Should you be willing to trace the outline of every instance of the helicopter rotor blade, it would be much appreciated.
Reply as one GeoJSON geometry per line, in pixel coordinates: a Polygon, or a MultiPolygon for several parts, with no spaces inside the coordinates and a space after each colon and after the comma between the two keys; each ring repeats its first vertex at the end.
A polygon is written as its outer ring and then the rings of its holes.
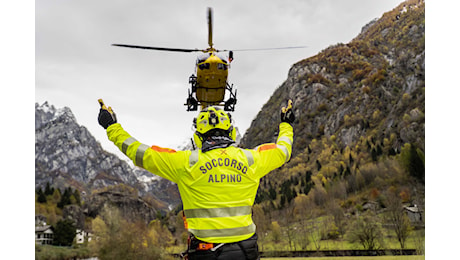
{"type": "MultiPolygon", "coordinates": [[[[293,46],[289,47],[281,47],[267,48],[263,48],[245,49],[235,49],[231,51],[257,51],[274,50],[292,49],[304,48],[308,48],[308,46],[293,46]]],[[[221,51],[227,51],[225,50],[218,50],[221,51]]]]}
{"type": "Polygon", "coordinates": [[[154,50],[166,51],[177,52],[204,52],[204,50],[196,49],[187,49],[175,48],[157,47],[143,46],[135,45],[117,44],[112,44],[112,46],[124,47],[131,48],[147,49],[154,50]]]}
{"type": "Polygon", "coordinates": [[[212,8],[208,7],[208,44],[210,48],[213,48],[212,35],[212,8]]]}

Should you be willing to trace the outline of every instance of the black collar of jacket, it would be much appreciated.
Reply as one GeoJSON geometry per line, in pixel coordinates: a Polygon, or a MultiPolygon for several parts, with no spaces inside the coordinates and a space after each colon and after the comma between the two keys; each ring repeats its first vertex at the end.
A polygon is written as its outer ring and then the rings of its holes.
{"type": "Polygon", "coordinates": [[[209,136],[204,141],[202,145],[202,152],[206,152],[214,149],[221,148],[225,148],[235,143],[236,142],[229,137],[227,136],[209,136]]]}

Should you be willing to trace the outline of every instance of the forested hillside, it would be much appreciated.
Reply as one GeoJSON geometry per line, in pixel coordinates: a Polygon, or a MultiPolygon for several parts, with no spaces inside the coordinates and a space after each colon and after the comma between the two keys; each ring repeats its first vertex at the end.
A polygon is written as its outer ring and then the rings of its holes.
{"type": "MultiPolygon", "coordinates": [[[[335,224],[325,224],[323,238],[330,232],[336,232],[345,237],[347,229],[353,222],[352,216],[358,216],[371,205],[376,214],[374,221],[386,225],[393,225],[379,213],[387,211],[395,199],[399,209],[415,205],[421,213],[424,208],[425,94],[425,1],[409,0],[365,26],[357,37],[347,44],[340,43],[326,48],[318,54],[294,64],[290,70],[287,80],[278,88],[259,113],[242,139],[241,147],[254,147],[262,143],[275,141],[280,108],[289,98],[293,100],[295,112],[293,157],[290,162],[262,179],[256,201],[255,209],[260,211],[259,231],[271,229],[270,223],[277,220],[285,229],[307,227],[304,222],[320,218],[335,224]]],[[[311,226],[303,231],[312,233],[311,226]]]]}

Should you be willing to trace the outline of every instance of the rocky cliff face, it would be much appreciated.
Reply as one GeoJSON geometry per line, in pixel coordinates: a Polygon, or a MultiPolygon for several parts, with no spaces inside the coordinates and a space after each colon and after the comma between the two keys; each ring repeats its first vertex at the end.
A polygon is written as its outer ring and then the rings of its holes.
{"type": "Polygon", "coordinates": [[[157,210],[151,205],[142,199],[136,196],[133,197],[124,192],[110,191],[105,191],[93,195],[84,206],[84,213],[88,216],[94,218],[102,211],[104,207],[109,206],[113,206],[119,209],[121,214],[124,218],[129,219],[133,221],[138,220],[146,220],[147,223],[157,217],[157,210]]]}
{"type": "Polygon", "coordinates": [[[274,135],[277,131],[280,107],[290,98],[294,101],[295,114],[297,119],[294,125],[295,138],[294,147],[294,155],[303,152],[313,139],[333,138],[341,148],[352,147],[363,136],[373,137],[375,142],[382,142],[386,138],[392,141],[392,147],[398,151],[404,143],[411,143],[424,150],[425,123],[424,119],[425,103],[424,89],[425,65],[425,46],[424,1],[413,0],[404,2],[398,7],[366,25],[358,36],[348,44],[338,44],[327,48],[317,55],[298,62],[291,67],[287,80],[278,88],[270,99],[264,106],[241,141],[243,147],[254,147],[260,143],[274,141],[274,135]]]}
{"type": "Polygon", "coordinates": [[[425,37],[424,0],[408,0],[381,17],[364,26],[361,33],[349,43],[330,46],[314,56],[300,61],[291,67],[287,80],[277,89],[259,113],[240,142],[240,146],[251,148],[265,142],[275,142],[277,134],[281,108],[289,98],[293,100],[296,120],[293,124],[294,132],[293,154],[290,161],[262,179],[255,201],[266,213],[276,210],[282,210],[307,200],[313,212],[331,214],[326,210],[331,204],[351,214],[357,210],[355,206],[395,191],[410,194],[410,202],[424,208],[424,194],[425,168],[424,163],[425,141],[425,37]]]}
{"type": "Polygon", "coordinates": [[[35,104],[35,188],[44,187],[49,182],[53,187],[63,189],[69,186],[87,194],[97,190],[102,190],[106,187],[123,184],[138,190],[138,195],[143,196],[149,194],[165,206],[171,205],[175,206],[180,203],[177,186],[171,182],[155,176],[142,169],[134,168],[114,155],[103,150],[101,146],[84,126],[80,126],[69,108],[57,109],[46,102],[41,105],[35,104]]]}

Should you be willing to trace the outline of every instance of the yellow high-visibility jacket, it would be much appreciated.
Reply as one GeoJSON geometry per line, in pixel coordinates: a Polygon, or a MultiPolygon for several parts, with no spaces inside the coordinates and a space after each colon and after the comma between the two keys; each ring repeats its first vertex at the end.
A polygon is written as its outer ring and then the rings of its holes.
{"type": "Polygon", "coordinates": [[[187,151],[176,151],[172,149],[150,146],[141,143],[124,131],[120,124],[116,123],[107,128],[107,133],[110,140],[138,166],[177,184],[182,199],[184,211],[189,232],[199,239],[211,243],[229,243],[244,240],[251,237],[255,232],[256,228],[252,218],[252,208],[261,177],[281,166],[290,159],[293,140],[293,130],[291,125],[287,123],[280,123],[279,128],[279,135],[276,143],[269,143],[261,145],[253,150],[239,148],[232,146],[214,149],[202,154],[201,150],[187,151]]]}

